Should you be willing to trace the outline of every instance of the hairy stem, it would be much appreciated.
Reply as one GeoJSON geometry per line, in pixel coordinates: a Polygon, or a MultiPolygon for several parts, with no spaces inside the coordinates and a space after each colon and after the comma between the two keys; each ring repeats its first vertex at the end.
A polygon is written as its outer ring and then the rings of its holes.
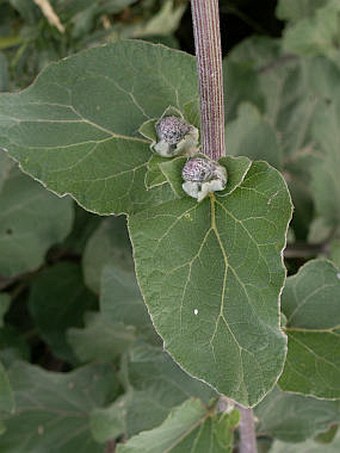
{"type": "Polygon", "coordinates": [[[201,126],[200,132],[201,134],[202,152],[211,158],[216,160],[225,155],[224,103],[223,88],[222,59],[220,29],[218,0],[191,0],[191,4],[197,61],[199,82],[200,102],[201,126]]]}
{"type": "Polygon", "coordinates": [[[242,407],[238,405],[238,408],[241,414],[241,418],[239,430],[240,434],[239,453],[256,453],[257,451],[256,439],[254,418],[252,409],[242,407]]]}

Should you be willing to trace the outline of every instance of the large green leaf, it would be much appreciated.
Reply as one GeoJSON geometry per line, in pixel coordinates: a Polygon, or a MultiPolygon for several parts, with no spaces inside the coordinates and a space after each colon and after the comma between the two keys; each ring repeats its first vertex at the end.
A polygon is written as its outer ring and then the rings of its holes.
{"type": "Polygon", "coordinates": [[[229,179],[225,194],[221,196],[212,195],[200,203],[187,197],[149,209],[129,218],[129,222],[138,279],[147,305],[157,331],[163,337],[165,347],[175,359],[187,372],[207,382],[220,392],[246,405],[254,405],[272,388],[282,370],[286,347],[286,339],[279,327],[279,298],[285,275],[281,254],[284,246],[287,226],[291,216],[291,205],[285,182],[278,172],[262,161],[251,164],[247,158],[228,158],[223,160],[229,173],[229,179]]]}
{"type": "Polygon", "coordinates": [[[188,400],[180,406],[174,409],[169,415],[162,425],[150,431],[143,432],[132,438],[124,445],[119,445],[117,449],[117,453],[161,453],[165,452],[180,453],[185,453],[189,451],[193,453],[198,453],[212,451],[219,453],[226,452],[231,452],[233,447],[233,430],[238,423],[239,419],[237,411],[232,412],[230,415],[226,414],[215,414],[201,403],[197,400],[188,400]]]}
{"type": "Polygon", "coordinates": [[[287,320],[286,331],[288,335],[288,354],[283,375],[281,377],[279,383],[284,390],[291,391],[324,398],[340,398],[340,277],[338,269],[329,261],[313,260],[304,265],[295,276],[288,278],[282,295],[282,307],[287,320]]]}
{"type": "Polygon", "coordinates": [[[331,426],[340,422],[340,401],[326,401],[283,392],[276,388],[256,407],[255,414],[259,421],[257,428],[258,433],[262,435],[268,435],[286,442],[300,442],[317,434],[326,430],[331,426]]]}
{"type": "Polygon", "coordinates": [[[81,270],[79,264],[63,262],[65,263],[59,263],[41,273],[34,281],[31,287],[31,291],[28,303],[30,312],[35,322],[39,332],[43,338],[53,350],[54,354],[67,360],[73,361],[74,357],[66,338],[66,330],[71,327],[81,326],[83,318],[84,312],[91,309],[96,308],[97,302],[96,297],[85,286],[82,280],[81,270]]]}
{"type": "Polygon", "coordinates": [[[0,450],[4,453],[45,453],[51,451],[63,453],[73,453],[79,451],[86,453],[103,453],[103,447],[95,442],[92,437],[89,424],[90,416],[93,410],[106,405],[115,399],[117,395],[118,383],[111,365],[90,365],[69,373],[60,373],[48,372],[40,368],[20,362],[16,362],[9,372],[9,379],[14,391],[16,406],[16,413],[4,419],[6,431],[0,438],[0,450]]]}
{"type": "Polygon", "coordinates": [[[61,200],[48,192],[30,178],[24,175],[16,169],[5,154],[0,150],[0,270],[0,274],[9,277],[36,269],[43,263],[45,253],[52,245],[62,241],[70,231],[73,220],[73,211],[72,200],[68,198],[61,200]]]}
{"type": "Polygon", "coordinates": [[[48,188],[60,194],[70,193],[86,209],[103,214],[129,212],[174,198],[171,189],[166,185],[147,191],[144,187],[144,180],[147,164],[152,155],[148,143],[138,135],[138,129],[145,120],[160,116],[169,104],[183,110],[185,104],[197,98],[196,68],[194,58],[184,53],[168,49],[162,46],[135,41],[123,41],[109,46],[91,49],[52,65],[43,71],[32,86],[18,94],[0,95],[0,146],[7,149],[12,156],[19,161],[23,170],[44,183],[48,188]]]}

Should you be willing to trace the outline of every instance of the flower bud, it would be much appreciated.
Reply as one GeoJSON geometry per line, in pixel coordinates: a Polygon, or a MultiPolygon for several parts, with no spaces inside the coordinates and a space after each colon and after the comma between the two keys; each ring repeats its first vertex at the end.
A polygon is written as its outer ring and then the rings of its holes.
{"type": "Polygon", "coordinates": [[[198,201],[202,201],[209,193],[224,190],[226,186],[227,178],[226,168],[207,158],[202,158],[198,157],[196,158],[192,158],[187,161],[182,171],[182,177],[184,181],[182,185],[183,190],[190,196],[197,199],[198,201]]]}
{"type": "Polygon", "coordinates": [[[171,146],[176,146],[185,136],[190,130],[188,123],[183,119],[179,118],[175,116],[167,116],[160,119],[156,124],[156,132],[159,139],[164,141],[171,146]]]}

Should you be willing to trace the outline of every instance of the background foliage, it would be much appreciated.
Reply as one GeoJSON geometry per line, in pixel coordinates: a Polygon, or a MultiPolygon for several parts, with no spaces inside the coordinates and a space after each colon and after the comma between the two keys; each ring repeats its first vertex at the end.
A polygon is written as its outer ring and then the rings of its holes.
{"type": "MultiPolygon", "coordinates": [[[[0,450],[4,452],[97,451],[185,451],[230,451],[237,442],[238,412],[229,407],[226,412],[213,389],[185,373],[166,352],[151,322],[136,281],[125,217],[102,218],[81,208],[67,196],[61,199],[21,172],[3,150],[0,155],[0,450]]],[[[295,208],[284,259],[289,275],[282,294],[283,325],[288,336],[288,357],[278,385],[267,383],[256,410],[259,451],[338,451],[340,359],[339,353],[340,255],[340,135],[340,104],[339,3],[335,0],[280,0],[273,11],[273,2],[241,0],[221,1],[226,105],[228,155],[264,160],[284,174],[295,208]]],[[[155,188],[147,198],[139,196],[133,186],[126,197],[126,184],[139,165],[137,180],[144,181],[149,150],[136,131],[146,115],[157,116],[177,98],[180,107],[197,122],[194,58],[165,49],[158,50],[136,42],[130,56],[124,44],[85,53],[63,64],[49,66],[33,88],[23,92],[14,104],[12,95],[0,96],[0,145],[11,150],[24,168],[58,193],[70,192],[83,206],[100,213],[136,212],[152,203],[158,205],[129,219],[133,238],[145,223],[160,213],[165,200],[182,207],[166,183],[155,188]],[[98,196],[102,186],[86,181],[90,160],[76,174],[68,168],[95,142],[95,161],[102,160],[99,177],[105,177],[114,148],[117,162],[128,153],[143,150],[123,181],[118,179],[105,188],[105,197],[98,196]],[[52,103],[45,88],[53,77],[72,83],[73,73],[76,113],[55,105],[52,110],[31,104],[38,99],[52,103]],[[76,71],[82,72],[88,54],[98,74],[92,75],[94,97],[83,97],[76,71]],[[47,123],[43,130],[35,126],[46,116],[71,121],[61,125],[51,144],[47,123]],[[107,79],[98,90],[95,78],[105,73],[107,58],[121,68],[112,83],[107,79]],[[73,145],[73,151],[53,161],[51,148],[73,145]],[[94,112],[93,99],[107,109],[88,118],[85,113],[94,112]],[[150,93],[150,85],[170,86],[161,93],[150,93]],[[37,160],[30,146],[45,147],[37,160]],[[108,129],[117,133],[107,146],[108,129]],[[110,94],[118,107],[113,115],[110,94]],[[81,116],[78,129],[70,122],[77,119],[81,116]],[[126,198],[117,203],[119,189],[126,198]]],[[[66,31],[60,34],[34,3],[23,0],[1,0],[0,5],[0,91],[13,91],[26,87],[48,63],[102,43],[114,43],[122,37],[138,38],[193,52],[190,16],[186,1],[76,0],[51,2],[66,31]]],[[[231,160],[244,176],[249,169],[248,160],[231,160]]],[[[171,166],[162,166],[163,180],[173,183],[171,166]]],[[[62,105],[64,93],[60,88],[52,96],[62,105]]],[[[246,376],[254,384],[254,363],[246,376]]],[[[155,237],[149,236],[142,245],[147,250],[155,237]]],[[[156,235],[162,235],[169,225],[160,225],[156,235]]],[[[245,240],[240,231],[240,250],[244,250],[245,240]]],[[[262,225],[249,225],[259,235],[262,225]]],[[[165,237],[168,248],[173,248],[172,239],[165,237]]],[[[140,281],[151,278],[140,271],[140,281]]],[[[269,174],[279,182],[276,171],[269,174]]],[[[157,271],[151,272],[157,285],[157,271]]],[[[253,338],[240,337],[253,344],[253,338]]],[[[250,252],[248,260],[256,260],[250,252]]]]}

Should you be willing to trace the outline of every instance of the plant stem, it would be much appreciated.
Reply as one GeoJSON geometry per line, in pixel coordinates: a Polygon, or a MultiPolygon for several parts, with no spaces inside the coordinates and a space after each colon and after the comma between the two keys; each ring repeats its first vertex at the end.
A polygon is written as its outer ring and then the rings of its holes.
{"type": "Polygon", "coordinates": [[[201,129],[201,134],[202,152],[211,158],[216,160],[225,155],[225,132],[222,59],[220,29],[218,0],[191,0],[193,24],[198,71],[200,99],[201,129]]]}
{"type": "MultiPolygon", "coordinates": [[[[222,59],[218,0],[191,0],[193,24],[199,81],[201,125],[201,135],[202,149],[203,153],[215,160],[225,155],[225,132],[224,109],[222,59]]],[[[252,410],[239,407],[241,413],[240,434],[240,453],[256,453],[256,439],[253,414],[252,410]]]]}
{"type": "Polygon", "coordinates": [[[239,430],[240,436],[239,453],[256,453],[257,451],[256,439],[254,418],[252,409],[238,406],[238,408],[241,414],[241,418],[239,430]]]}

